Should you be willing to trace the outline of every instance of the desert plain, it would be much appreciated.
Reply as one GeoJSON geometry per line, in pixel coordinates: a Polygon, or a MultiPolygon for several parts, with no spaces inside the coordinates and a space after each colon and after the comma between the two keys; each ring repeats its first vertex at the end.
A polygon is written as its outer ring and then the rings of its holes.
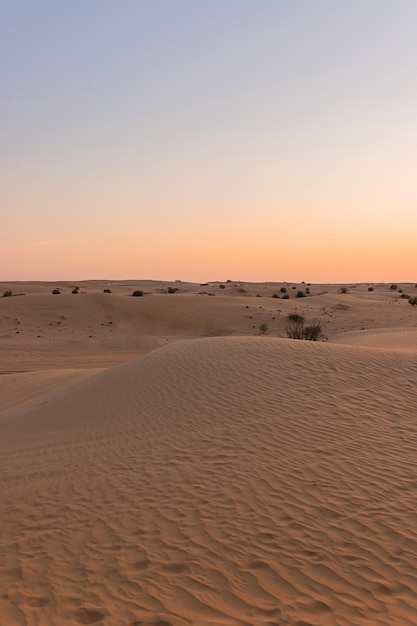
{"type": "Polygon", "coordinates": [[[87,624],[106,626],[404,626],[417,624],[417,310],[405,296],[417,296],[416,284],[368,284],[248,283],[231,280],[201,284],[157,281],[113,281],[0,283],[0,626],[64,626],[87,624]],[[289,313],[320,321],[324,333],[319,341],[293,340],[285,335],[289,313]]]}

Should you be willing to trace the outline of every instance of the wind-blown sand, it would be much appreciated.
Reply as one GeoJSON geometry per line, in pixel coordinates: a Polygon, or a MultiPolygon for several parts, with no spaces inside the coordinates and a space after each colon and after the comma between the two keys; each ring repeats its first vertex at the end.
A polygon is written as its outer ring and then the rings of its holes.
{"type": "Polygon", "coordinates": [[[0,625],[100,624],[104,626],[315,625],[415,625],[417,612],[417,419],[417,310],[382,286],[375,295],[359,285],[355,294],[339,294],[334,286],[321,295],[287,301],[250,294],[209,297],[196,293],[200,286],[186,293],[129,298],[124,293],[51,296],[46,292],[1,300],[0,419],[1,524],[0,547],[0,625]],[[330,341],[324,344],[280,338],[286,314],[296,308],[309,316],[322,315],[330,341]],[[269,322],[268,336],[255,336],[261,320],[269,322]],[[13,322],[21,329],[15,337],[13,322]]]}

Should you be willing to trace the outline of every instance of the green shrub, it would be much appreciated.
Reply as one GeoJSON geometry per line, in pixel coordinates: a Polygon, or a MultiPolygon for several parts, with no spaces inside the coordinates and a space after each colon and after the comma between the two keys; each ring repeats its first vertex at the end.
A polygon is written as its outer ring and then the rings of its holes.
{"type": "Polygon", "coordinates": [[[143,290],[135,290],[132,294],[133,297],[139,297],[143,296],[144,293],[143,290]]]}
{"type": "Polygon", "coordinates": [[[268,328],[268,324],[266,323],[262,323],[259,327],[260,334],[265,334],[267,332],[268,328]]]}

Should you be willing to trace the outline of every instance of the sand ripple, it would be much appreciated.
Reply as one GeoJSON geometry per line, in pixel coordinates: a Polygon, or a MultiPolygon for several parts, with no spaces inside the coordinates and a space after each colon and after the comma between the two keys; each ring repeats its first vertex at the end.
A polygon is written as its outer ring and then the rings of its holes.
{"type": "Polygon", "coordinates": [[[417,611],[417,528],[415,523],[417,427],[415,418],[417,361],[416,354],[264,338],[223,338],[191,341],[166,347],[80,383],[38,408],[10,413],[1,419],[1,463],[0,624],[26,626],[75,624],[180,626],[327,625],[415,624],[417,611]]]}

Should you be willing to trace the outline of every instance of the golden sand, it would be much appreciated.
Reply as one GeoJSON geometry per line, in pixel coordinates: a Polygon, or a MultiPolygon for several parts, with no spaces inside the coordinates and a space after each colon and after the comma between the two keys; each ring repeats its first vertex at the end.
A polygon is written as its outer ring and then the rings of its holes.
{"type": "MultiPolygon", "coordinates": [[[[289,300],[270,297],[283,286],[233,283],[198,285],[175,283],[177,294],[163,293],[168,284],[148,281],[136,286],[146,291],[143,298],[131,298],[132,284],[111,284],[112,294],[102,294],[104,283],[80,283],[80,294],[71,294],[71,285],[61,284],[62,295],[51,295],[51,284],[0,285],[28,295],[0,299],[0,520],[0,624],[32,626],[95,624],[106,626],[287,626],[415,625],[417,612],[417,474],[415,470],[417,447],[417,309],[386,285],[350,287],[344,295],[336,285],[311,285],[309,297],[299,299],[288,285],[289,300]],[[328,341],[314,343],[283,338],[286,315],[293,311],[322,319],[328,341]],[[267,332],[260,337],[260,324],[267,323],[267,332]]],[[[399,287],[414,296],[414,284],[399,287]]]]}

